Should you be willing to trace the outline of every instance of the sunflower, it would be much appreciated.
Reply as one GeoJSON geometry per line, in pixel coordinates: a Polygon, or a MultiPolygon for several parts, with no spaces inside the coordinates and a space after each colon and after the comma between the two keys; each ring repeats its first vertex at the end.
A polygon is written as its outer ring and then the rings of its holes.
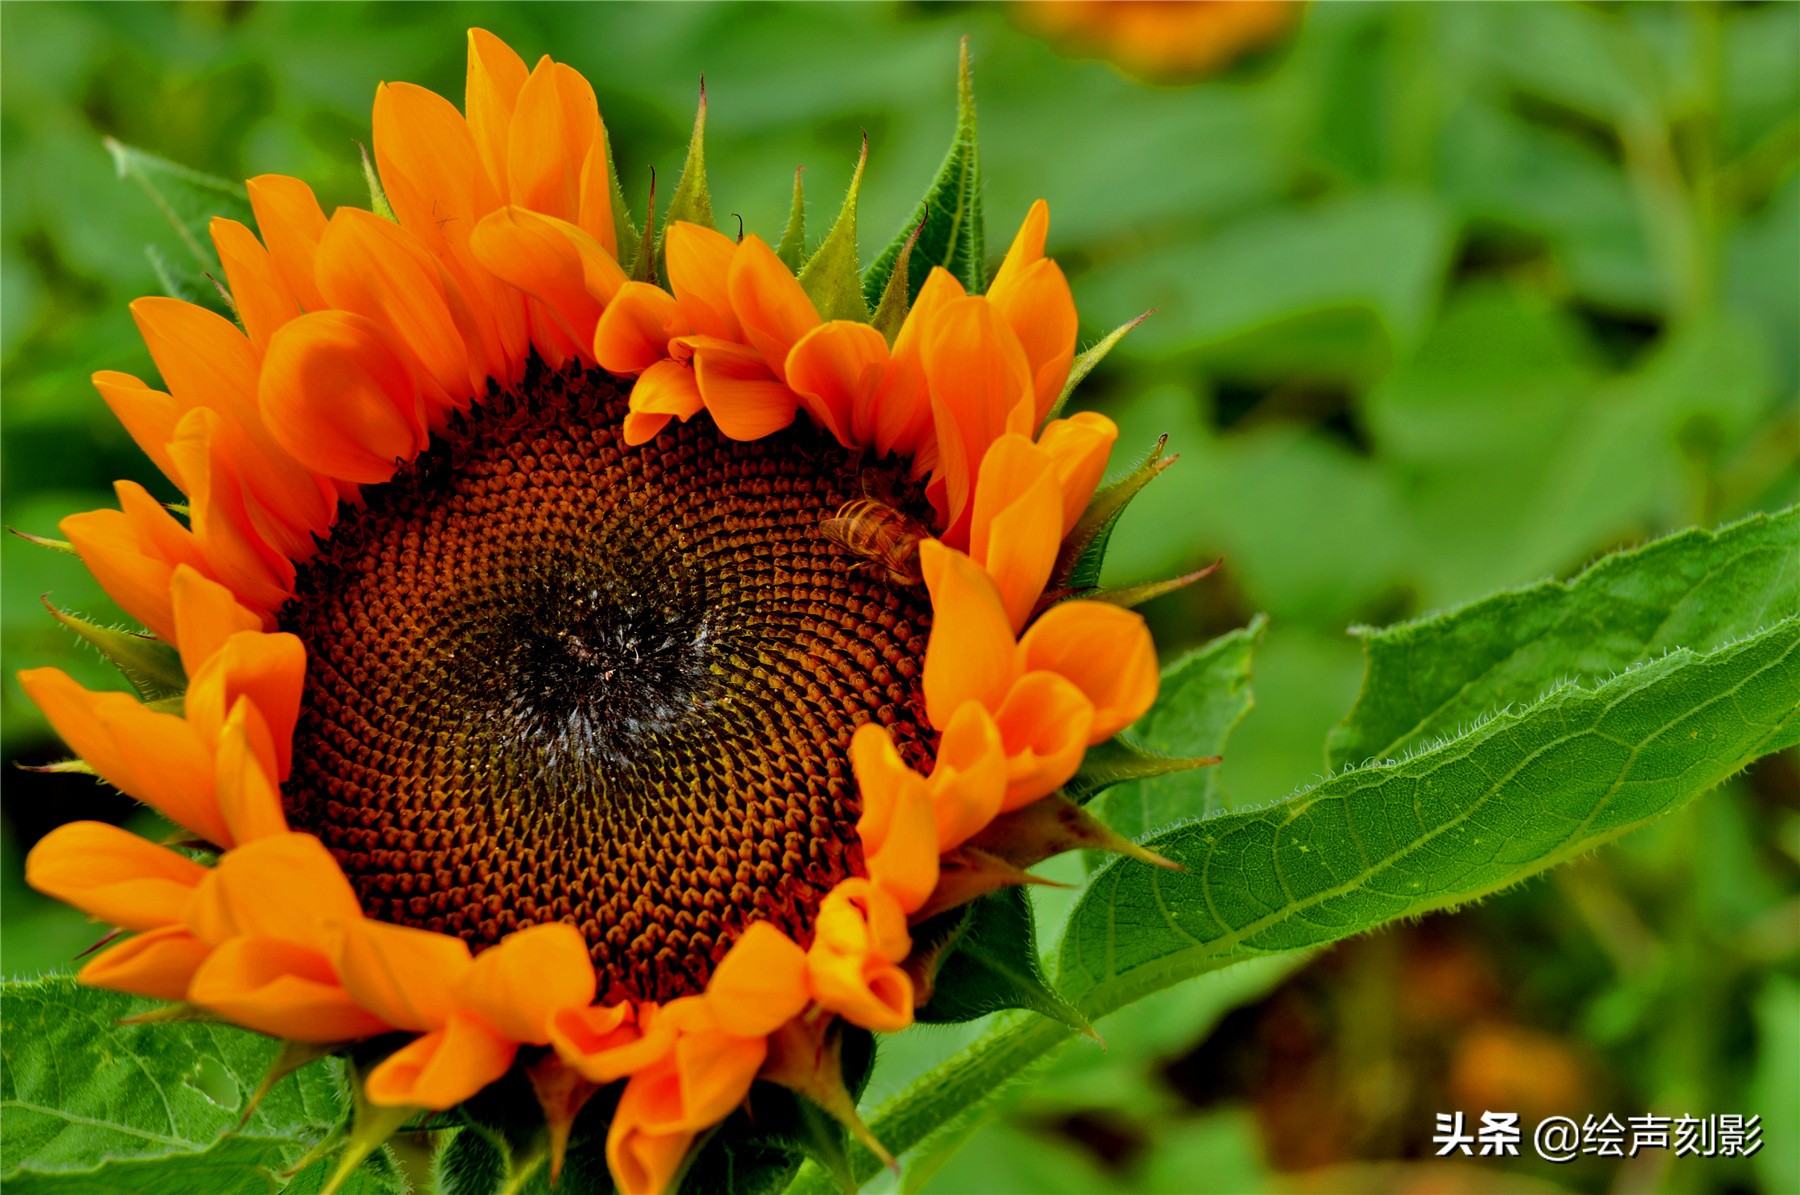
{"type": "Polygon", "coordinates": [[[1156,652],[1142,619],[1083,575],[1122,496],[1095,498],[1117,431],[1102,415],[1056,415],[1076,366],[1076,311],[1062,270],[1046,255],[1048,208],[1034,204],[982,294],[936,267],[912,295],[903,251],[873,321],[860,297],[822,289],[761,238],[714,231],[702,187],[660,234],[638,233],[624,208],[592,87],[548,56],[531,68],[495,36],[471,31],[464,111],[418,86],[382,85],[373,108],[377,209],[324,211],[303,181],[268,175],[247,183],[258,231],[224,218],[211,225],[237,322],[181,300],[145,297],[131,307],[166,389],[105,371],[95,385],[135,440],[187,500],[172,511],[131,480],[117,483],[118,506],[65,519],[67,544],[170,658],[179,682],[152,698],[87,690],[52,668],[23,672],[22,685],[88,769],[182,828],[171,846],[91,821],[59,827],[30,853],[29,882],[129,934],[88,960],[79,977],[293,1042],[291,1061],[338,1049],[355,1058],[371,1144],[421,1110],[448,1110],[519,1072],[539,1093],[559,1166],[574,1115],[602,1089],[615,1097],[605,1158],[622,1191],[660,1192],[759,1080],[791,1086],[855,1125],[837,1051],[843,1030],[900,1031],[928,997],[942,950],[914,950],[915,931],[1026,877],[1023,867],[1074,845],[1127,849],[1061,793],[1093,748],[1141,716],[1157,693],[1156,652]]]}
{"type": "Polygon", "coordinates": [[[1205,75],[1223,69],[1245,54],[1275,41],[1298,19],[1302,0],[1021,0],[1016,9],[1021,25],[1057,42],[1104,57],[1128,73],[1150,79],[1168,81],[1205,75]]]}

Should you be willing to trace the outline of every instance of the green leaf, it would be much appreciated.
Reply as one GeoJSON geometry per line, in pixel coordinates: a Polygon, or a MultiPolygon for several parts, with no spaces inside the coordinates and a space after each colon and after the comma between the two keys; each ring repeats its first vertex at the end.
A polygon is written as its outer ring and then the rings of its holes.
{"type": "Polygon", "coordinates": [[[1342,773],[1275,806],[1203,820],[1154,837],[1146,844],[1188,869],[1177,873],[1114,864],[1099,872],[1073,913],[1062,944],[1060,987],[1091,1016],[1234,960],[1332,942],[1394,920],[1460,904],[1522,880],[1669,812],[1761,756],[1800,742],[1800,615],[1710,653],[1682,648],[1593,688],[1570,683],[1523,710],[1501,714],[1465,734],[1403,761],[1342,773]]]}
{"type": "Polygon", "coordinates": [[[45,603],[54,618],[94,648],[126,678],[145,701],[158,701],[183,694],[187,687],[187,679],[176,650],[160,640],[126,630],[103,627],[45,603]]]}
{"type": "Polygon", "coordinates": [[[929,1023],[960,1023],[1006,1009],[1025,1009],[1054,1019],[1085,1033],[1093,1033],[1088,1020],[1047,985],[1037,955],[1037,940],[1030,903],[1022,889],[1010,887],[977,900],[956,944],[937,975],[930,1000],[918,1010],[918,1021],[929,1023]]]}
{"type": "Polygon", "coordinates": [[[1073,802],[1084,803],[1120,784],[1190,771],[1219,763],[1218,757],[1179,757],[1149,750],[1134,737],[1122,733],[1088,749],[1076,774],[1063,787],[1062,792],[1073,802]]]}
{"type": "Polygon", "coordinates": [[[838,319],[868,322],[871,315],[860,284],[856,226],[858,199],[868,155],[867,134],[842,208],[828,235],[798,275],[799,281],[824,321],[838,319]]]}
{"type": "Polygon", "coordinates": [[[622,266],[637,262],[641,238],[630,212],[630,208],[622,189],[611,148],[610,134],[603,129],[602,134],[611,201],[618,261],[622,266]]]}
{"type": "MultiPolygon", "coordinates": [[[[1246,627],[1220,637],[1182,658],[1164,671],[1156,704],[1133,728],[1133,734],[1151,749],[1186,756],[1222,755],[1227,738],[1255,704],[1250,686],[1252,652],[1266,630],[1266,619],[1259,616],[1246,627]]],[[[1219,807],[1216,769],[1207,768],[1133,781],[1106,792],[1095,809],[1101,818],[1119,832],[1133,839],[1177,821],[1210,813],[1219,807]]]]}
{"type": "MultiPolygon", "coordinates": [[[[278,1053],[278,1042],[234,1027],[204,1022],[121,1025],[120,1018],[144,1011],[148,1002],[126,995],[82,987],[66,976],[0,986],[7,1041],[0,1073],[0,1183],[11,1193],[162,1195],[265,1193],[281,1188],[277,1177],[344,1121],[349,1101],[339,1064],[331,1060],[308,1066],[279,1082],[239,1128],[243,1107],[278,1053]]],[[[377,1157],[347,1189],[371,1195],[403,1189],[384,1157],[377,1157]]],[[[289,1190],[318,1190],[314,1167],[289,1190]]]]}
{"type": "Polygon", "coordinates": [[[1388,758],[1453,733],[1488,711],[1532,700],[1561,681],[1598,679],[1657,657],[1677,646],[1702,651],[1718,647],[1800,611],[1800,507],[1772,515],[1758,515],[1716,531],[1693,529],[1605,558],[1569,582],[1551,581],[1490,597],[1438,617],[1362,633],[1368,660],[1367,679],[1356,707],[1328,739],[1333,767],[1388,758]]]}
{"type": "Polygon", "coordinates": [[[922,227],[909,265],[908,302],[915,298],[933,267],[941,266],[958,279],[969,293],[980,293],[986,290],[985,241],[975,108],[966,38],[960,51],[957,122],[950,149],[936,177],[917,208],[864,276],[862,294],[867,305],[877,305],[908,239],[922,227]]]}
{"type": "Polygon", "coordinates": [[[213,217],[228,217],[253,226],[253,219],[245,188],[230,181],[179,165],[108,137],[102,139],[120,177],[136,181],[173,228],[180,249],[174,256],[151,246],[149,255],[163,285],[172,295],[228,312],[209,276],[222,278],[222,270],[211,240],[209,226],[213,217]]]}

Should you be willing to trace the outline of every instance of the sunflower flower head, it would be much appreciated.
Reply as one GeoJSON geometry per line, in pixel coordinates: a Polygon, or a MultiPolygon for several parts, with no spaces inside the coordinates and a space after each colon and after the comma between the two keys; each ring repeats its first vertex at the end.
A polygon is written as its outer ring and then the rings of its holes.
{"type": "MultiPolygon", "coordinates": [[[[1077,358],[1077,309],[1048,245],[1047,205],[1029,209],[991,281],[979,261],[979,214],[948,232],[934,220],[936,188],[970,185],[957,150],[910,228],[866,275],[856,268],[856,187],[818,249],[804,255],[798,215],[778,244],[713,228],[700,120],[667,220],[639,232],[624,205],[592,87],[549,57],[531,67],[491,34],[472,30],[464,108],[407,83],[380,87],[372,118],[381,203],[326,214],[304,182],[271,175],[247,184],[258,230],[220,219],[212,229],[237,321],[173,298],[132,305],[163,385],[97,373],[100,395],[187,502],[179,515],[123,480],[116,507],[66,518],[67,544],[150,636],[104,639],[140,692],[91,692],[52,668],[22,673],[25,689],[88,769],[181,827],[179,847],[88,821],[59,827],[31,852],[29,882],[128,933],[82,967],[84,983],[145,995],[288,1041],[292,1060],[339,1052],[352,1059],[361,1110],[339,1173],[422,1110],[480,1119],[507,1101],[531,1106],[538,1159],[557,1175],[571,1151],[592,1150],[626,1193],[672,1190],[716,1127],[821,1113],[866,1139],[852,1097],[869,1069],[869,1032],[899,1032],[929,1011],[972,908],[1016,893],[1039,859],[1082,846],[1149,856],[1096,823],[1078,801],[1109,781],[1206,762],[1152,758],[1118,737],[1156,696],[1156,652],[1130,592],[1099,590],[1099,558],[1113,519],[1164,458],[1100,490],[1117,430],[1103,415],[1061,413],[1069,391],[1124,330],[1077,358]]],[[[965,56],[962,125],[974,135],[965,56]]]]}

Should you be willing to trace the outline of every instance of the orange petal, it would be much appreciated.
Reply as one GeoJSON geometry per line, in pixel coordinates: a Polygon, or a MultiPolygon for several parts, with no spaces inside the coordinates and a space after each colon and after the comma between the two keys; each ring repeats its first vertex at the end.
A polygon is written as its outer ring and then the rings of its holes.
{"type": "Polygon", "coordinates": [[[508,131],[519,93],[529,74],[526,64],[504,41],[483,29],[471,28],[468,32],[467,72],[464,108],[468,125],[490,179],[501,198],[505,198],[508,131]]]}
{"type": "Polygon", "coordinates": [[[597,103],[592,88],[579,73],[544,56],[532,70],[519,91],[508,134],[507,191],[510,203],[571,222],[580,219],[582,170],[600,127],[597,103]]]}
{"type": "Polygon", "coordinates": [[[31,669],[18,674],[23,688],[65,742],[107,782],[146,803],[210,843],[229,842],[229,833],[213,799],[211,757],[197,733],[182,717],[149,709],[126,693],[87,691],[56,669],[31,669]]]}
{"type": "Polygon", "coordinates": [[[894,896],[904,911],[910,913],[921,907],[937,884],[940,850],[934,805],[927,782],[902,761],[887,730],[870,722],[859,728],[851,743],[851,757],[864,809],[857,826],[869,877],[894,896]]]}
{"type": "Polygon", "coordinates": [[[1058,673],[1073,682],[1096,707],[1088,741],[1095,744],[1113,736],[1140,717],[1154,702],[1160,681],[1154,642],[1142,617],[1134,612],[1105,602],[1069,601],[1054,605],[1036,620],[1018,644],[1017,667],[1024,672],[1043,670],[1058,673]]]}
{"type": "Polygon", "coordinates": [[[1023,435],[1009,433],[997,439],[982,461],[971,515],[969,556],[983,567],[996,584],[1013,633],[1022,630],[1049,579],[1062,539],[1063,501],[1053,458],[1023,435]]]}
{"type": "Polygon", "coordinates": [[[116,826],[90,821],[77,821],[56,827],[33,847],[26,860],[25,879],[33,888],[82,910],[90,916],[128,930],[147,930],[182,922],[186,906],[206,870],[188,857],[154,844],[116,826]]]}
{"type": "MultiPolygon", "coordinates": [[[[312,473],[278,446],[265,427],[258,405],[258,354],[238,328],[213,312],[181,301],[154,296],[133,301],[130,310],[175,402],[185,411],[175,435],[198,407],[214,412],[228,432],[230,472],[247,498],[248,527],[289,558],[305,554],[313,548],[312,534],[324,531],[331,523],[334,503],[312,473]]],[[[170,456],[190,494],[199,481],[171,447],[170,456]]]]}
{"type": "Polygon", "coordinates": [[[791,351],[784,366],[788,382],[812,417],[846,447],[859,446],[852,433],[856,410],[872,408],[890,357],[883,334],[867,324],[838,320],[822,324],[803,336],[791,351]]]}
{"type": "Polygon", "coordinates": [[[168,451],[187,483],[190,527],[207,566],[201,570],[231,587],[245,603],[259,609],[277,609],[290,592],[295,572],[290,558],[264,538],[246,490],[246,462],[239,437],[211,408],[194,408],[182,417],[168,451]]]}
{"type": "Polygon", "coordinates": [[[886,1032],[898,1031],[912,1022],[913,990],[910,979],[895,965],[910,951],[910,939],[905,930],[905,914],[894,897],[868,880],[853,877],[839,883],[820,905],[813,944],[808,953],[808,967],[815,998],[819,1005],[863,1027],[886,1032]]]}
{"type": "Polygon", "coordinates": [[[855,431],[858,444],[875,443],[877,453],[917,453],[929,442],[934,443],[932,408],[920,350],[927,330],[945,305],[966,295],[961,283],[941,267],[933,267],[912,305],[893,344],[891,362],[866,418],[859,411],[855,431]]]}
{"type": "Polygon", "coordinates": [[[362,919],[347,923],[335,954],[336,968],[345,990],[361,1005],[395,1028],[424,1032],[444,1028],[454,1009],[451,991],[472,965],[469,948],[461,939],[425,930],[362,919]]]}
{"type": "Polygon", "coordinates": [[[187,1000],[240,1025],[278,1037],[307,1042],[326,1043],[375,1036],[389,1027],[355,1003],[340,985],[324,953],[294,942],[268,937],[246,936],[232,938],[215,947],[194,975],[188,989],[187,1000]]]}
{"type": "Polygon", "coordinates": [[[965,542],[969,503],[981,462],[992,443],[1008,431],[1028,432],[1034,428],[1034,402],[1029,364],[1015,334],[986,299],[966,298],[948,301],[937,314],[921,345],[921,359],[931,396],[935,434],[942,458],[940,473],[946,479],[951,523],[945,540],[955,545],[965,542]]]}
{"type": "Polygon", "coordinates": [[[682,221],[670,223],[664,235],[668,277],[674,294],[696,333],[736,341],[743,339],[740,323],[732,307],[728,284],[732,262],[738,247],[726,236],[712,229],[682,221]]]}
{"type": "Polygon", "coordinates": [[[516,1054],[518,1045],[496,1034],[477,1019],[463,1013],[452,1013],[442,1028],[418,1038],[382,1061],[370,1072],[364,1089],[371,1104],[445,1110],[472,1096],[507,1073],[516,1054]]]}
{"type": "Polygon", "coordinates": [[[276,780],[279,773],[278,752],[266,722],[250,697],[238,698],[219,733],[215,766],[216,801],[233,846],[289,832],[276,780]]]}
{"type": "Polygon", "coordinates": [[[224,269],[236,313],[253,345],[259,350],[266,348],[270,335],[284,323],[300,314],[300,307],[292,292],[280,276],[269,253],[246,226],[234,220],[215,217],[208,228],[224,269]]]}
{"type": "Polygon", "coordinates": [[[192,977],[209,955],[211,950],[181,926],[166,926],[138,934],[93,956],[77,974],[78,981],[88,986],[120,991],[165,1000],[186,1000],[192,977]]]}
{"type": "Polygon", "coordinates": [[[208,741],[217,737],[228,715],[240,698],[249,698],[256,705],[274,741],[278,759],[279,779],[285,780],[290,770],[293,732],[297,719],[305,672],[305,649],[299,638],[289,633],[240,632],[229,636],[192,676],[183,702],[187,720],[208,741]]]}
{"type": "Polygon", "coordinates": [[[442,270],[412,235],[394,223],[360,209],[340,208],[332,217],[319,244],[317,267],[320,290],[332,306],[367,317],[389,332],[388,341],[409,362],[430,406],[465,408],[483,371],[478,365],[472,372],[470,352],[452,313],[442,270]]]}
{"type": "Polygon", "coordinates": [[[651,1133],[637,1127],[632,1117],[633,1108],[628,1108],[622,1098],[620,1108],[626,1115],[616,1112],[608,1130],[607,1145],[608,1165],[614,1184],[624,1195],[660,1195],[667,1190],[681,1167],[696,1136],[693,1132],[651,1133]]]}
{"type": "Polygon", "coordinates": [[[229,590],[186,564],[177,564],[169,581],[170,598],[175,627],[174,641],[179,649],[184,671],[192,678],[220,648],[228,637],[238,632],[262,630],[261,616],[243,606],[229,590]]]}
{"type": "Polygon", "coordinates": [[[308,313],[284,326],[271,341],[261,376],[261,403],[274,438],[297,459],[322,474],[354,483],[371,484],[390,480],[400,462],[414,457],[428,442],[424,412],[413,374],[389,346],[389,335],[374,320],[345,310],[308,313]]]}
{"type": "Polygon", "coordinates": [[[1041,198],[1032,206],[987,291],[986,297],[1002,314],[1018,336],[1030,364],[1035,398],[1035,422],[1041,421],[1059,396],[1073,359],[1078,320],[1072,296],[1060,267],[1043,256],[1048,227],[1048,206],[1041,198]]]}
{"type": "Polygon", "coordinates": [[[123,503],[132,505],[138,513],[138,520],[128,511],[99,510],[68,516],[59,526],[90,573],[124,610],[164,639],[175,636],[168,584],[176,561],[204,565],[204,559],[190,532],[134,482],[120,482],[116,487],[123,503]]]}
{"type": "Polygon", "coordinates": [[[673,417],[685,422],[704,407],[693,369],[671,360],[664,360],[654,364],[639,377],[633,387],[622,431],[626,445],[636,446],[652,440],[673,417]]]}
{"type": "Polygon", "coordinates": [[[363,916],[356,895],[335,860],[317,838],[307,834],[292,833],[259,839],[224,853],[201,885],[188,915],[194,934],[212,945],[241,936],[283,940],[318,952],[322,961],[334,948],[345,927],[363,916]]]}
{"type": "Polygon", "coordinates": [[[745,236],[732,260],[728,281],[731,305],[746,338],[778,378],[785,378],[782,369],[792,347],[821,321],[814,307],[792,272],[761,239],[753,234],[745,236]]]}
{"type": "Polygon", "coordinates": [[[246,188],[256,221],[277,273],[304,310],[320,310],[328,305],[320,294],[315,278],[315,254],[328,222],[312,190],[300,179],[277,175],[263,175],[248,180],[246,188]]]}
{"type": "Polygon", "coordinates": [[[1094,706],[1076,686],[1058,674],[1043,671],[1026,673],[1016,682],[995,718],[1006,755],[1007,784],[1001,812],[1013,811],[1054,791],[1076,774],[1088,745],[1094,706]]]}
{"type": "Polygon", "coordinates": [[[940,852],[952,849],[984,829],[1001,810],[1007,790],[1008,770],[1005,746],[993,716],[977,701],[969,700],[959,707],[943,733],[928,785],[940,852]]]}
{"type": "Polygon", "coordinates": [[[943,729],[964,702],[973,699],[989,709],[997,709],[1017,672],[1014,662],[1014,639],[1007,613],[992,579],[966,555],[930,539],[920,543],[920,566],[932,599],[933,621],[927,648],[923,685],[928,714],[933,726],[943,729]]]}
{"type": "Polygon", "coordinates": [[[482,1018],[499,1033],[516,1042],[543,1045],[550,1041],[549,1025],[556,1012],[591,1005],[596,991],[595,973],[585,940],[573,926],[559,922],[532,926],[513,933],[479,955],[456,989],[458,1004],[482,1018]]]}
{"type": "Polygon", "coordinates": [[[652,1010],[647,1007],[634,1011],[629,1003],[566,1009],[553,1015],[550,1028],[551,1043],[560,1058],[590,1082],[604,1085],[644,1068],[664,1056],[674,1047],[675,1031],[672,1025],[660,1033],[646,1029],[641,1020],[652,1010]]]}
{"type": "Polygon", "coordinates": [[[805,952],[779,929],[762,921],[748,926],[715,969],[706,987],[706,998],[722,1030],[740,1037],[763,1037],[804,1010],[811,996],[806,983],[805,952]]]}
{"type": "Polygon", "coordinates": [[[470,244],[481,264],[495,276],[544,303],[571,339],[585,352],[595,341],[596,324],[605,308],[627,282],[624,271],[594,238],[576,225],[516,207],[507,207],[486,216],[477,227],[470,244]]]}
{"type": "Polygon", "coordinates": [[[1063,537],[1070,532],[1085,510],[1104,475],[1109,456],[1118,434],[1117,426],[1108,417],[1092,412],[1080,412],[1067,418],[1052,421],[1043,427],[1037,442],[1054,459],[1063,499],[1063,537]]]}
{"type": "Polygon", "coordinates": [[[112,412],[135,442],[165,476],[179,488],[184,485],[168,454],[167,447],[182,412],[181,406],[168,394],[152,388],[133,376],[111,371],[100,371],[92,375],[92,381],[112,412]]]}
{"type": "Polygon", "coordinates": [[[771,372],[763,358],[756,351],[730,342],[695,336],[686,339],[693,352],[694,373],[699,392],[721,433],[734,440],[754,441],[791,425],[798,407],[798,397],[771,372]]]}
{"type": "Polygon", "coordinates": [[[599,319],[594,334],[594,357],[602,368],[619,375],[639,374],[669,356],[669,342],[674,338],[691,334],[694,330],[678,301],[658,287],[640,282],[628,282],[620,288],[599,319]]]}

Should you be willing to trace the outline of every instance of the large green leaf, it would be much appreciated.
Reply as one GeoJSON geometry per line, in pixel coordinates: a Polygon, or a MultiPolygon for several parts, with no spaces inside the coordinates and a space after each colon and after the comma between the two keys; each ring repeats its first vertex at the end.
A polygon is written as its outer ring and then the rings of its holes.
{"type": "Polygon", "coordinates": [[[1603,560],[1568,582],[1549,581],[1521,590],[1501,593],[1436,618],[1363,633],[1369,666],[1363,693],[1347,720],[1329,738],[1333,766],[1384,759],[1449,735],[1491,710],[1530,701],[1560,681],[1600,679],[1679,647],[1713,649],[1800,611],[1800,507],[1771,516],[1759,515],[1714,532],[1694,529],[1603,560]]]}
{"type": "MultiPolygon", "coordinates": [[[[262,1193],[282,1189],[277,1177],[344,1121],[348,1093],[336,1062],[312,1064],[279,1082],[239,1128],[245,1105],[276,1056],[277,1042],[236,1028],[199,1022],[121,1025],[120,1018],[147,1010],[149,1001],[80,986],[67,976],[5,985],[0,991],[5,1033],[4,1061],[0,1069],[0,1182],[9,1193],[168,1195],[262,1193]]],[[[347,1189],[365,1195],[402,1190],[385,1156],[377,1156],[347,1189]]],[[[309,1167],[287,1190],[315,1191],[326,1166],[309,1167]]]]}
{"type": "Polygon", "coordinates": [[[1397,763],[1344,772],[1275,806],[1203,820],[1154,837],[1147,845],[1187,868],[1180,873],[1114,864],[1098,874],[1071,916],[1061,951],[1063,991],[1091,1016],[1101,1014],[1181,979],[1245,958],[1335,941],[1394,920],[1462,903],[1521,880],[1668,812],[1763,755],[1800,742],[1800,615],[1709,653],[1682,648],[1592,688],[1569,683],[1533,705],[1495,717],[1465,734],[1397,763]]]}
{"type": "Polygon", "coordinates": [[[146,248],[161,283],[169,295],[230,313],[216,285],[223,285],[223,272],[211,241],[210,224],[214,217],[227,217],[255,226],[244,186],[172,162],[108,137],[104,142],[120,177],[137,182],[174,231],[177,246],[171,253],[153,245],[146,248]]]}

